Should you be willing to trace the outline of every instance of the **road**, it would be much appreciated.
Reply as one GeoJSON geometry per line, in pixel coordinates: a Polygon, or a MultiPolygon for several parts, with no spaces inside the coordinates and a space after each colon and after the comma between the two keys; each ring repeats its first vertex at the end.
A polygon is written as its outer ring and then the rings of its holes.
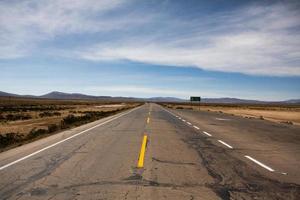
{"type": "Polygon", "coordinates": [[[300,199],[300,128],[296,126],[281,125],[262,120],[246,119],[240,117],[219,113],[200,111],[166,109],[156,104],[146,104],[131,110],[79,127],[9,150],[0,154],[0,199],[158,199],[277,199],[300,199]]]}

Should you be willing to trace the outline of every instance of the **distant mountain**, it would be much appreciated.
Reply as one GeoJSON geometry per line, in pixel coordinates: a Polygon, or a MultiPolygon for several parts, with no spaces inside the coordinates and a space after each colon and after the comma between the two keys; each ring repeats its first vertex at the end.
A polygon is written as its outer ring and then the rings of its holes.
{"type": "Polygon", "coordinates": [[[221,103],[234,104],[255,104],[268,103],[270,102],[262,101],[254,100],[250,100],[234,98],[203,98],[201,102],[206,103],[219,103],[223,104],[221,103]]]}
{"type": "MultiPolygon", "coordinates": [[[[0,97],[7,97],[40,98],[47,99],[70,100],[89,100],[112,101],[139,101],[162,102],[188,102],[188,100],[180,99],[181,98],[167,97],[159,97],[145,98],[123,97],[100,96],[87,95],[78,93],[66,93],[55,91],[49,93],[44,95],[39,96],[27,95],[21,95],[9,93],[4,92],[0,91],[0,97]]],[[[237,104],[274,104],[278,103],[285,104],[300,104],[300,99],[295,99],[283,101],[266,101],[250,100],[234,98],[202,98],[201,102],[204,103],[237,104]]]]}
{"type": "Polygon", "coordinates": [[[296,99],[283,101],[268,101],[250,100],[245,99],[231,98],[203,98],[201,102],[206,103],[218,103],[223,104],[221,103],[230,104],[300,104],[300,99],[296,99]]]}
{"type": "Polygon", "coordinates": [[[154,97],[150,98],[147,98],[147,101],[158,102],[185,102],[186,100],[178,98],[172,97],[154,97]]]}
{"type": "Polygon", "coordinates": [[[292,104],[300,104],[300,99],[293,99],[289,100],[283,102],[285,103],[292,104]]]}
{"type": "Polygon", "coordinates": [[[38,96],[39,98],[56,99],[79,99],[86,100],[91,99],[95,100],[101,98],[103,99],[106,98],[108,99],[112,97],[106,96],[94,96],[88,95],[77,93],[66,93],[55,91],[49,93],[44,95],[38,96]]]}
{"type": "Polygon", "coordinates": [[[130,97],[120,97],[102,96],[98,96],[88,95],[77,93],[66,93],[55,91],[48,93],[44,95],[37,96],[31,95],[21,95],[3,92],[0,91],[0,97],[12,97],[31,98],[49,99],[66,100],[90,100],[109,101],[113,101],[117,102],[120,101],[143,101],[143,99],[136,98],[130,97]]]}
{"type": "Polygon", "coordinates": [[[3,97],[10,97],[8,96],[13,97],[20,96],[15,94],[9,93],[8,93],[0,91],[0,96],[3,97]]]}

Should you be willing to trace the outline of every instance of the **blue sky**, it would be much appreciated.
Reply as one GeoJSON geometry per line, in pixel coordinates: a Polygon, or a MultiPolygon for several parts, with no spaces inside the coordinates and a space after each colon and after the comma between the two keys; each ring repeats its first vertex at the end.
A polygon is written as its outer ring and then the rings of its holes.
{"type": "Polygon", "coordinates": [[[11,93],[40,95],[51,91],[74,92],[97,95],[148,97],[159,96],[169,96],[188,98],[192,95],[207,97],[232,97],[265,100],[279,100],[300,98],[300,4],[296,1],[181,1],[93,0],[43,0],[5,1],[0,1],[0,90],[11,93]]]}

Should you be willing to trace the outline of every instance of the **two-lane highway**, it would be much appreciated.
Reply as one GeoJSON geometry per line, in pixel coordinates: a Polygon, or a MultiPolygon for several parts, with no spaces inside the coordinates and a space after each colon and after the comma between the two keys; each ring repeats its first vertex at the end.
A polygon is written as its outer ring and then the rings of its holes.
{"type": "MultiPolygon", "coordinates": [[[[256,140],[241,130],[246,135],[238,135],[242,139],[238,139],[236,132],[232,138],[227,134],[226,130],[237,131],[237,125],[230,126],[230,120],[211,121],[211,114],[200,112],[195,112],[168,110],[156,104],[146,104],[135,109],[70,130],[52,136],[8,151],[0,154],[0,199],[7,199],[231,199],[300,199],[300,182],[297,176],[296,168],[285,168],[287,174],[279,174],[265,169],[245,156],[252,158],[257,155],[253,149],[248,150],[244,140],[251,138],[248,145],[256,140]],[[225,124],[221,129],[211,127],[213,123],[217,124],[221,123],[225,124]],[[238,145],[238,141],[244,141],[238,145]]],[[[270,160],[263,161],[273,163],[276,170],[282,166],[271,160],[281,157],[274,155],[269,153],[270,160]]],[[[298,154],[287,158],[297,160],[290,163],[298,163],[299,159],[298,154]]],[[[225,116],[216,116],[221,119],[230,119],[225,116]]],[[[299,142],[299,138],[293,135],[295,142],[299,142]]],[[[266,147],[271,148],[273,144],[269,142],[266,147]]],[[[297,147],[291,147],[290,151],[297,150],[297,147]]],[[[257,133],[257,139],[264,138],[257,133]]],[[[262,126],[258,120],[257,127],[262,126]]]]}

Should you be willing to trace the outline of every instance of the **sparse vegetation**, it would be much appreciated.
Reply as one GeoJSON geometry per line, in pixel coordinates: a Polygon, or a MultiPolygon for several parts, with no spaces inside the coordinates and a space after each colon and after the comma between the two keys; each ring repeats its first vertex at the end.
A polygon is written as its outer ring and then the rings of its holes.
{"type": "Polygon", "coordinates": [[[259,119],[264,120],[264,117],[262,116],[260,116],[259,119]]]}
{"type": "Polygon", "coordinates": [[[183,107],[179,106],[177,107],[175,108],[177,109],[185,109],[183,107]]]}
{"type": "Polygon", "coordinates": [[[20,133],[9,132],[11,133],[0,134],[0,148],[4,148],[10,145],[17,143],[21,141],[23,137],[23,135],[18,134],[20,133]]]}
{"type": "Polygon", "coordinates": [[[1,121],[10,121],[23,120],[27,120],[32,118],[29,114],[17,113],[15,114],[8,114],[4,116],[5,115],[1,115],[0,118],[1,121]]]}
{"type": "MultiPolygon", "coordinates": [[[[293,125],[300,125],[300,104],[223,104],[205,103],[201,103],[200,110],[213,112],[224,113],[237,116],[241,116],[245,118],[252,119],[256,118],[257,119],[266,120],[293,125]]],[[[160,104],[166,107],[176,109],[192,109],[196,111],[199,110],[199,105],[192,105],[189,103],[162,103],[160,104]]]]}
{"type": "Polygon", "coordinates": [[[50,112],[46,111],[41,113],[38,115],[42,118],[45,117],[60,116],[61,116],[61,113],[59,112],[50,112]]]}
{"type": "Polygon", "coordinates": [[[120,108],[105,106],[100,108],[99,105],[108,104],[109,102],[86,101],[50,100],[15,98],[0,98],[0,120],[1,124],[0,129],[0,151],[40,138],[47,136],[65,129],[71,128],[85,124],[122,111],[139,105],[139,103],[128,103],[120,108]]]}
{"type": "Polygon", "coordinates": [[[87,111],[81,112],[85,114],[84,115],[76,116],[72,114],[71,114],[64,118],[63,119],[61,122],[61,127],[63,128],[67,128],[74,125],[79,125],[83,124],[100,119],[107,116],[114,114],[123,110],[125,109],[115,109],[117,110],[107,111],[106,112],[100,111],[87,111]]]}

